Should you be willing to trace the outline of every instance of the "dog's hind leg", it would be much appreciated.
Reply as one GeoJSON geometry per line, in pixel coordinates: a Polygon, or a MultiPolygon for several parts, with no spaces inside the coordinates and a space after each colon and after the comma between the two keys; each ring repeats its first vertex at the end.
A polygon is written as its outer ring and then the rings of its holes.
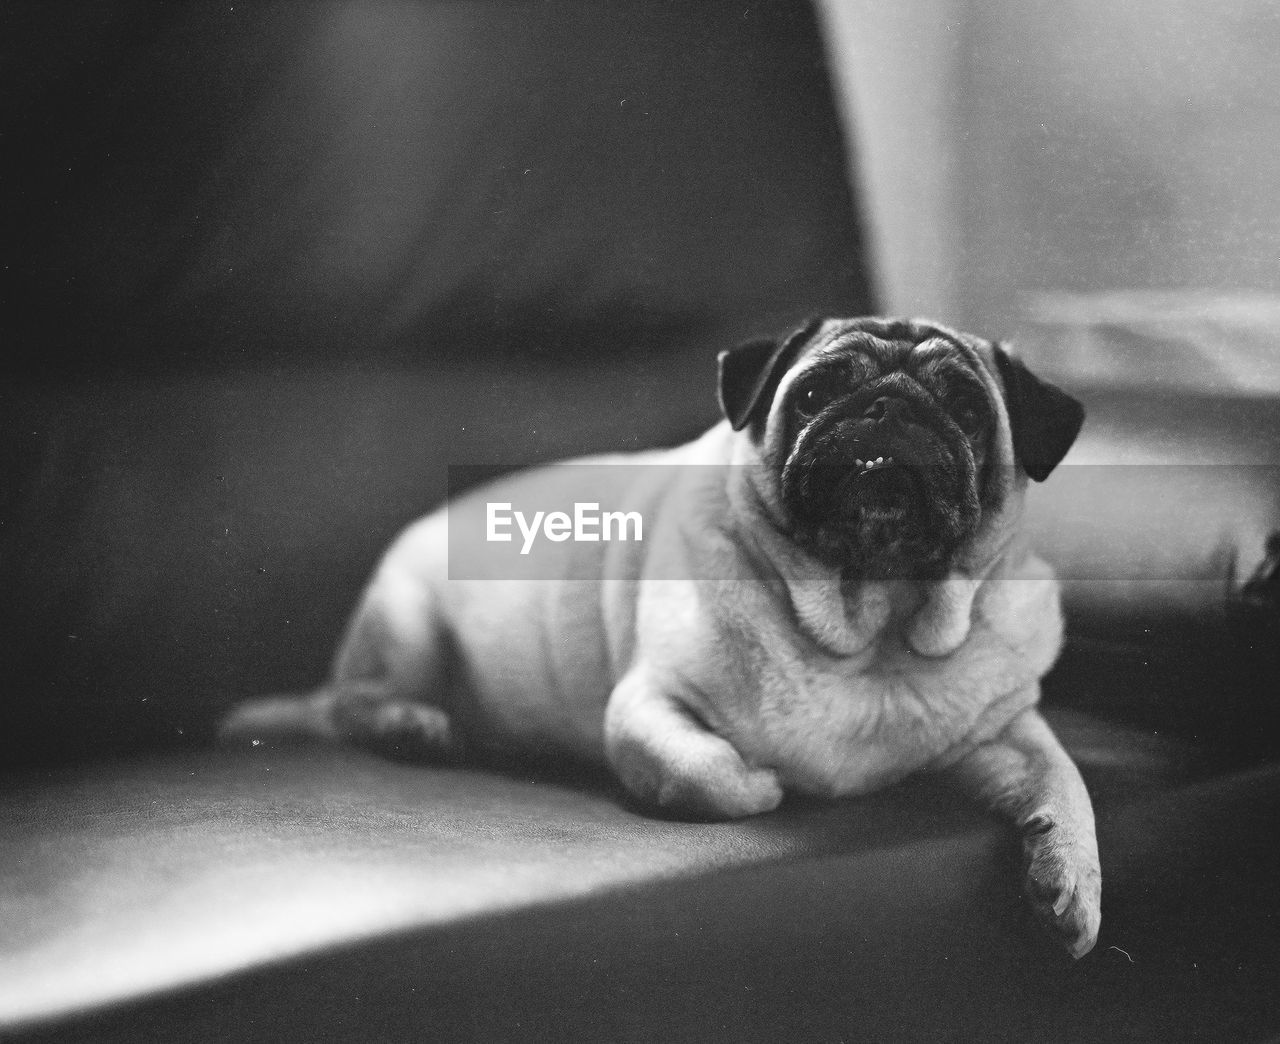
{"type": "Polygon", "coordinates": [[[299,740],[345,742],[366,747],[388,756],[428,761],[455,760],[462,754],[461,739],[446,709],[438,702],[447,691],[448,641],[428,588],[416,579],[383,567],[370,584],[349,623],[327,683],[309,695],[258,698],[241,705],[222,723],[221,739],[275,744],[299,740]]]}

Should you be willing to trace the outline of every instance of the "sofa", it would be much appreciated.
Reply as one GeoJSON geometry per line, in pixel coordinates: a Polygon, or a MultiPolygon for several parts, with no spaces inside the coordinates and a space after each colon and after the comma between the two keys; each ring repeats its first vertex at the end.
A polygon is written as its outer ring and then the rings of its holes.
{"type": "Polygon", "coordinates": [[[429,767],[331,748],[218,747],[215,724],[240,698],[317,684],[364,579],[396,530],[445,498],[451,465],[511,468],[576,453],[673,443],[715,421],[714,363],[719,348],[815,314],[864,314],[881,309],[850,161],[858,142],[835,105],[819,20],[807,5],[374,0],[182,5],[118,1],[5,8],[5,380],[0,381],[2,657],[8,693],[0,709],[0,1034],[3,1041],[566,1040],[1259,1041],[1280,1037],[1279,735],[1272,726],[1280,629],[1280,415],[1272,398],[1090,383],[1071,387],[1090,412],[1080,443],[1028,506],[1037,545],[1062,576],[1069,639],[1045,686],[1045,710],[1094,794],[1104,875],[1103,930],[1095,952],[1075,963],[1034,933],[1018,895],[1016,837],[938,779],[914,779],[868,799],[787,801],[776,813],[734,823],[689,822],[637,809],[598,768],[559,764],[429,767]]]}

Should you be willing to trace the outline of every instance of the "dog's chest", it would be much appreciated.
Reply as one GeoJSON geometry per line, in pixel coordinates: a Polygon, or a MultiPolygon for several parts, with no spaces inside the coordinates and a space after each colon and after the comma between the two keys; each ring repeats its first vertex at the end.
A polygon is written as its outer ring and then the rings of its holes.
{"type": "Polygon", "coordinates": [[[881,637],[873,651],[846,657],[813,657],[792,646],[775,647],[756,672],[752,700],[734,702],[746,712],[735,724],[734,743],[755,762],[775,767],[793,789],[826,795],[865,794],[892,783],[928,765],[965,740],[980,719],[1025,682],[1026,668],[986,631],[978,630],[956,654],[933,660],[916,655],[897,636],[881,637]]]}

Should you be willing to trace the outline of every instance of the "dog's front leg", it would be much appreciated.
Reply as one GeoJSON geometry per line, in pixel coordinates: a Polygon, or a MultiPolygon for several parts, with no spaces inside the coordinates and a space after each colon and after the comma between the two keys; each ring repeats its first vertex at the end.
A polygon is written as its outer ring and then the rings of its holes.
{"type": "Polygon", "coordinates": [[[678,695],[668,692],[642,667],[633,668],[617,685],[610,698],[605,717],[606,748],[611,765],[628,790],[643,801],[701,817],[736,818],[770,811],[780,803],[783,793],[777,774],[770,769],[750,766],[727,740],[709,730],[678,695]]]}
{"type": "Polygon", "coordinates": [[[1101,917],[1101,878],[1092,805],[1080,773],[1041,715],[1033,708],[1024,710],[994,738],[977,746],[952,766],[952,771],[985,802],[1013,821],[1021,833],[1024,859],[1024,891],[1038,919],[1056,935],[1075,959],[1089,952],[1096,943],[1101,917]]]}

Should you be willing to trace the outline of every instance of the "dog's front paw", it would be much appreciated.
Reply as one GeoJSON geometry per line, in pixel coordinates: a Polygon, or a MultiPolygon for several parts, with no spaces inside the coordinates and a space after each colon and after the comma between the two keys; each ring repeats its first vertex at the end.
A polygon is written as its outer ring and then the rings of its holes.
{"type": "Polygon", "coordinates": [[[667,695],[644,669],[635,669],[620,681],[610,698],[605,719],[605,742],[609,762],[630,794],[641,801],[680,814],[709,819],[733,819],[759,814],[775,809],[783,799],[783,787],[778,773],[769,767],[748,763],[730,741],[713,731],[678,698],[667,695]]]}
{"type": "Polygon", "coordinates": [[[783,800],[783,789],[776,772],[767,768],[755,768],[734,764],[726,758],[724,764],[705,764],[687,772],[665,770],[654,797],[659,805],[672,811],[710,819],[739,818],[761,814],[775,809],[783,800]]]}
{"type": "Polygon", "coordinates": [[[1024,892],[1038,921],[1077,959],[1088,953],[1096,944],[1101,920],[1101,874],[1095,841],[1090,829],[1085,837],[1079,832],[1045,817],[1036,817],[1024,827],[1023,844],[1025,867],[1024,892]]]}
{"type": "Polygon", "coordinates": [[[624,742],[615,744],[612,753],[614,767],[627,789],[642,801],[674,813],[702,819],[733,819],[759,814],[776,808],[783,798],[783,789],[776,772],[767,768],[754,768],[746,765],[732,746],[718,737],[703,735],[682,744],[663,747],[650,743],[624,742]]]}

